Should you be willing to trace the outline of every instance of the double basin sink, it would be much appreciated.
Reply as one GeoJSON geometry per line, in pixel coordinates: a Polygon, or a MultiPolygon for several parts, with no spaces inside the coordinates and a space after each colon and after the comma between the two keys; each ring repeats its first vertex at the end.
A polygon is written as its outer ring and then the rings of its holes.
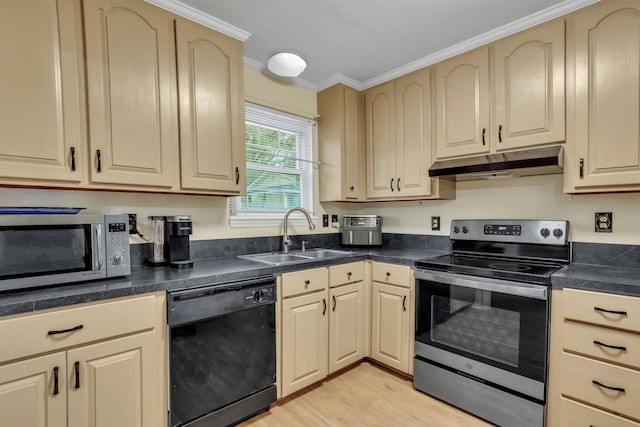
{"type": "Polygon", "coordinates": [[[296,251],[287,253],[279,252],[272,252],[237,256],[240,258],[246,259],[270,265],[275,266],[306,262],[323,259],[334,259],[352,255],[352,252],[340,250],[316,248],[317,249],[309,249],[305,251],[296,251]]]}

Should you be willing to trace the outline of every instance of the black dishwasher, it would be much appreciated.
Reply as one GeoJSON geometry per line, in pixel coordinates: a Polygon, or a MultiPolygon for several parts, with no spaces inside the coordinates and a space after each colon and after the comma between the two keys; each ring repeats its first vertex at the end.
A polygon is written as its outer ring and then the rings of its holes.
{"type": "Polygon", "coordinates": [[[198,288],[169,292],[168,302],[169,348],[169,426],[214,427],[233,425],[257,413],[267,410],[276,399],[276,360],[275,315],[276,287],[273,275],[234,282],[217,283],[198,288]]]}

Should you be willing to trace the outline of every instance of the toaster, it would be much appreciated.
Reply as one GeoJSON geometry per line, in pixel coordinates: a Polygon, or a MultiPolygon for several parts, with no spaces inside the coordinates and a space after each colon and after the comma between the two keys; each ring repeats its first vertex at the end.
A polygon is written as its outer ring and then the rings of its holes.
{"type": "Polygon", "coordinates": [[[342,221],[341,234],[342,232],[341,244],[348,246],[382,246],[382,217],[375,215],[344,215],[342,221]]]}

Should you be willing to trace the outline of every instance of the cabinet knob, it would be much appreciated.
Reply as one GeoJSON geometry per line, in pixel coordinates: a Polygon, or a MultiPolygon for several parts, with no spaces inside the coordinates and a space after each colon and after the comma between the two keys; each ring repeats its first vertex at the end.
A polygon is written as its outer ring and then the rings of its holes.
{"type": "Polygon", "coordinates": [[[354,191],[355,187],[354,186],[350,186],[350,191],[354,191]]]}
{"type": "Polygon", "coordinates": [[[391,273],[390,272],[386,272],[386,276],[389,277],[390,277],[391,273]]]}
{"type": "Polygon", "coordinates": [[[310,280],[306,280],[304,281],[305,285],[305,288],[308,288],[310,284],[310,280]]]}

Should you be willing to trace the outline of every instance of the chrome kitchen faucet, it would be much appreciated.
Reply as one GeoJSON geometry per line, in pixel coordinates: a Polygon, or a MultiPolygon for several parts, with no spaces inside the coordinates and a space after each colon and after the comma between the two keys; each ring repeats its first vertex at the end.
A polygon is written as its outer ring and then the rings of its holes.
{"type": "Polygon", "coordinates": [[[288,232],[288,218],[291,213],[295,211],[302,212],[305,216],[308,222],[310,230],[315,230],[315,226],[311,219],[309,212],[303,208],[299,207],[295,207],[290,209],[286,212],[284,216],[283,245],[283,252],[288,254],[289,248],[292,243],[289,237],[288,232]]]}

